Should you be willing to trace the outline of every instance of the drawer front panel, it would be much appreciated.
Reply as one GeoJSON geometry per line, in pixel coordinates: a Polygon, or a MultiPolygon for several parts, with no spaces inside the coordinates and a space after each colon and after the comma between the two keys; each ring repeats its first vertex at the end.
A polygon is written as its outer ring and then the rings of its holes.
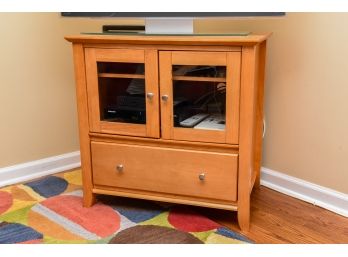
{"type": "Polygon", "coordinates": [[[114,187],[165,193],[211,199],[216,199],[230,201],[236,201],[237,197],[237,172],[238,154],[229,154],[176,149],[142,146],[117,144],[100,142],[91,142],[92,156],[93,182],[96,185],[110,186],[114,187]]]}

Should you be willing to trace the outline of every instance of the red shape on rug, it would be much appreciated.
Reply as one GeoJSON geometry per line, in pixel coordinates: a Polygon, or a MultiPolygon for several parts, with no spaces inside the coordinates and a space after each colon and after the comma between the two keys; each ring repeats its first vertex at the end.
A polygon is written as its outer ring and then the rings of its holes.
{"type": "Polygon", "coordinates": [[[6,211],[12,206],[13,202],[13,201],[12,197],[10,193],[4,191],[0,191],[0,214],[5,212],[6,211]]]}
{"type": "Polygon", "coordinates": [[[60,215],[81,226],[87,230],[101,237],[106,237],[112,234],[117,231],[120,227],[120,216],[110,207],[100,203],[98,203],[88,208],[83,207],[82,202],[82,198],[77,196],[65,195],[60,196],[52,197],[42,202],[41,204],[46,207],[60,215]]]}
{"type": "Polygon", "coordinates": [[[207,231],[219,228],[221,225],[188,209],[184,208],[177,208],[171,211],[170,212],[168,218],[169,223],[178,229],[187,232],[198,232],[207,231]]]}

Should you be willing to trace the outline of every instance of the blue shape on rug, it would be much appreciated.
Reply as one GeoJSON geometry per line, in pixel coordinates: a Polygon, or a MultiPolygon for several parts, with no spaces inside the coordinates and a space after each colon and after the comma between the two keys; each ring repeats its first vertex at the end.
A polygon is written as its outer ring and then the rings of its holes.
{"type": "Polygon", "coordinates": [[[40,233],[31,228],[21,224],[15,223],[11,223],[4,222],[0,223],[0,244],[20,243],[32,240],[42,239],[43,237],[44,236],[40,233]]]}
{"type": "Polygon", "coordinates": [[[115,210],[133,222],[136,223],[142,222],[150,219],[167,210],[156,203],[149,201],[144,201],[136,199],[128,199],[116,198],[108,199],[104,197],[101,201],[105,204],[109,204],[115,210]]]}
{"type": "Polygon", "coordinates": [[[250,243],[254,243],[247,238],[233,231],[223,227],[220,228],[219,227],[215,233],[223,236],[239,240],[244,241],[250,243]]]}
{"type": "Polygon", "coordinates": [[[142,222],[150,219],[160,214],[163,211],[158,210],[142,209],[134,209],[128,208],[119,207],[115,208],[120,214],[126,217],[133,222],[136,223],[142,222]]]}
{"type": "Polygon", "coordinates": [[[27,183],[25,185],[30,187],[37,193],[46,198],[58,195],[62,193],[67,189],[68,183],[67,181],[62,178],[57,177],[53,176],[51,176],[39,180],[27,183]]]}

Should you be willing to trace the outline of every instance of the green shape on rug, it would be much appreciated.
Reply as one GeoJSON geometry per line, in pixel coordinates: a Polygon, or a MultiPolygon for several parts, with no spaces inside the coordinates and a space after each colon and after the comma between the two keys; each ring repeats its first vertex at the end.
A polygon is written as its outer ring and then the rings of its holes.
{"type": "Polygon", "coordinates": [[[207,238],[212,234],[215,233],[216,229],[207,231],[199,232],[188,232],[199,239],[204,242],[206,242],[207,238]]]}
{"type": "Polygon", "coordinates": [[[23,208],[13,211],[0,216],[0,220],[3,221],[15,223],[19,223],[24,225],[28,225],[28,212],[30,211],[34,204],[30,205],[23,208]]]}

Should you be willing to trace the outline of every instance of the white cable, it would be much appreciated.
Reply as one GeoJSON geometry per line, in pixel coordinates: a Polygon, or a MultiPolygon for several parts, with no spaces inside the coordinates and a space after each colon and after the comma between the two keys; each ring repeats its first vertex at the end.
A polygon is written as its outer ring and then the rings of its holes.
{"type": "Polygon", "coordinates": [[[266,122],[264,117],[263,119],[263,130],[262,137],[263,139],[266,133],[266,122]]]}

